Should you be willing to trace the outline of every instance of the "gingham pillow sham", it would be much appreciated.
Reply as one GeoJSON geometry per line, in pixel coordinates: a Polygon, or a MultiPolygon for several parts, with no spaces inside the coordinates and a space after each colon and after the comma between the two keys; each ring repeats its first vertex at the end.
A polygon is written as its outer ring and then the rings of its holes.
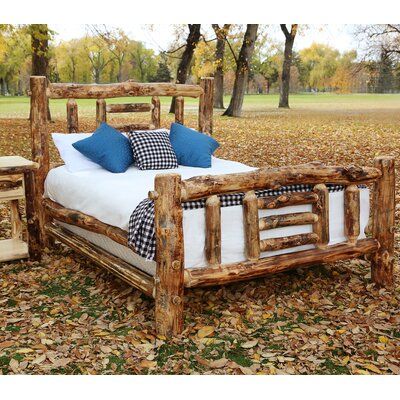
{"type": "Polygon", "coordinates": [[[132,149],[135,163],[140,170],[153,170],[178,168],[178,164],[176,156],[169,139],[169,132],[166,130],[155,130],[153,131],[131,131],[128,135],[132,149]]]}

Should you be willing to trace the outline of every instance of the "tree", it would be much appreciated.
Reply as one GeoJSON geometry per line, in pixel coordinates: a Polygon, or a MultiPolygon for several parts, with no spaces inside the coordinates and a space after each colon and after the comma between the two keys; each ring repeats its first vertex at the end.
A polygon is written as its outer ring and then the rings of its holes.
{"type": "Polygon", "coordinates": [[[125,58],[128,52],[129,39],[123,30],[119,29],[108,29],[106,25],[98,26],[94,24],[93,29],[96,36],[105,43],[109,52],[112,54],[114,59],[117,64],[117,82],[122,82],[122,69],[125,58]]]}
{"type": "MultiPolygon", "coordinates": [[[[31,38],[32,62],[32,75],[45,76],[48,80],[49,76],[49,40],[51,37],[51,33],[48,28],[47,24],[31,24],[29,27],[31,38]]],[[[50,107],[48,101],[48,120],[51,121],[50,107]]]]}
{"type": "Polygon", "coordinates": [[[322,91],[331,89],[331,81],[336,71],[340,55],[339,51],[327,45],[317,43],[313,43],[310,47],[299,50],[300,63],[299,61],[298,66],[300,73],[300,80],[304,86],[310,90],[320,90],[322,91]]]}
{"type": "Polygon", "coordinates": [[[109,52],[104,42],[100,41],[95,38],[91,37],[87,37],[85,41],[84,47],[86,54],[91,66],[91,72],[93,79],[96,84],[101,82],[102,75],[106,68],[113,60],[112,56],[109,52]]]}
{"type": "Polygon", "coordinates": [[[156,73],[152,76],[148,79],[152,82],[171,82],[172,78],[168,65],[166,61],[165,56],[161,55],[161,61],[159,61],[158,66],[156,73]]]}
{"type": "Polygon", "coordinates": [[[290,33],[285,24],[280,24],[281,29],[285,36],[284,60],[283,61],[281,80],[280,91],[279,108],[289,108],[289,100],[290,78],[290,72],[292,63],[293,51],[293,46],[294,42],[297,32],[298,24],[293,24],[292,23],[290,33]]]}
{"type": "Polygon", "coordinates": [[[229,31],[231,24],[224,24],[222,28],[217,24],[212,24],[212,26],[217,38],[217,41],[215,53],[215,59],[214,86],[215,90],[214,99],[214,107],[222,109],[224,108],[223,100],[224,90],[224,59],[225,49],[226,37],[229,31]]]}
{"type": "MultiPolygon", "coordinates": [[[[184,50],[180,59],[177,71],[176,83],[181,84],[185,84],[188,76],[189,69],[193,56],[194,51],[199,41],[201,36],[200,30],[201,24],[188,24],[189,32],[186,39],[186,43],[184,46],[184,50]]],[[[173,98],[171,104],[170,109],[170,113],[175,113],[175,98],[173,98]]]]}
{"type": "Polygon", "coordinates": [[[258,24],[247,24],[246,30],[237,62],[234,86],[229,106],[226,110],[223,115],[227,116],[240,117],[242,108],[245,91],[248,80],[250,65],[254,49],[258,28],[258,24]]]}
{"type": "Polygon", "coordinates": [[[149,80],[151,76],[155,74],[157,66],[157,62],[155,58],[154,51],[145,47],[142,42],[131,41],[130,45],[128,49],[130,57],[130,64],[132,68],[132,76],[141,82],[145,82],[149,80]]]}

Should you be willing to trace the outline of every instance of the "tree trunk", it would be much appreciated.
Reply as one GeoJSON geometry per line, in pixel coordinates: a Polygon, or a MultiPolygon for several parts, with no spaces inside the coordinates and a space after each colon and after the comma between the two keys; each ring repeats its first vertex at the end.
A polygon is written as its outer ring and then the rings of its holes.
{"type": "MultiPolygon", "coordinates": [[[[32,61],[32,75],[37,76],[45,76],[48,80],[49,53],[48,50],[49,32],[47,24],[30,24],[31,41],[32,61]]],[[[51,117],[49,104],[48,103],[47,112],[48,116],[48,120],[51,121],[51,117]]]]}
{"type": "Polygon", "coordinates": [[[6,95],[6,86],[4,78],[0,78],[0,93],[3,97],[4,96],[6,95]]]}
{"type": "Polygon", "coordinates": [[[226,116],[240,117],[241,113],[246,86],[247,83],[251,59],[254,51],[254,47],[258,28],[258,24],[247,24],[247,28],[244,37],[237,64],[234,86],[232,95],[228,109],[222,114],[226,116]]]}
{"type": "MultiPolygon", "coordinates": [[[[187,38],[186,43],[185,49],[183,53],[178,67],[176,83],[181,84],[185,84],[188,75],[189,69],[193,56],[194,51],[200,39],[200,24],[189,24],[189,33],[187,38]]],[[[175,98],[173,98],[171,104],[170,109],[170,113],[175,113],[175,98]]]]}
{"type": "Polygon", "coordinates": [[[215,55],[215,59],[216,67],[214,75],[214,85],[215,89],[214,100],[214,107],[216,108],[223,109],[224,107],[223,101],[224,89],[224,56],[225,50],[226,36],[230,28],[230,24],[224,24],[223,28],[220,28],[218,24],[212,24],[213,28],[217,38],[216,50],[215,55]]]}
{"type": "Polygon", "coordinates": [[[292,63],[293,46],[297,30],[298,24],[292,24],[290,33],[287,29],[285,24],[281,24],[280,27],[285,36],[285,41],[284,58],[282,70],[282,76],[281,80],[280,91],[279,108],[289,108],[289,100],[290,78],[290,71],[292,63]]]}

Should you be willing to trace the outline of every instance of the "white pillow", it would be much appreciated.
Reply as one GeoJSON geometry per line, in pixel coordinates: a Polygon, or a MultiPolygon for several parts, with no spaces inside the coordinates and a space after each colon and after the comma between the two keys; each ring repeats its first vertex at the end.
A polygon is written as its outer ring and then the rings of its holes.
{"type": "Polygon", "coordinates": [[[78,151],[72,146],[73,143],[92,136],[92,133],[72,133],[68,134],[58,133],[52,133],[52,137],[55,145],[59,152],[60,156],[64,162],[66,167],[68,171],[72,173],[77,172],[97,169],[101,169],[101,166],[93,162],[78,151]]]}

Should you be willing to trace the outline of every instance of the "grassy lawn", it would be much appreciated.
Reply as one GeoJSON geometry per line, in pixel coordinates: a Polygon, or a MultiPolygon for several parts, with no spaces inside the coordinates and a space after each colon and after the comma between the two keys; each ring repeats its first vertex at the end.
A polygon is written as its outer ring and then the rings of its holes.
{"type": "MultiPolygon", "coordinates": [[[[400,94],[334,94],[320,93],[318,94],[294,94],[290,96],[290,104],[292,109],[297,110],[332,111],[356,111],[362,109],[366,110],[387,109],[391,110],[400,108],[400,94]]],[[[29,97],[0,97],[0,118],[24,118],[29,112],[29,97]]],[[[244,101],[244,111],[259,112],[267,111],[270,112],[277,112],[278,94],[272,94],[270,95],[246,95],[244,101]]],[[[95,115],[95,100],[84,100],[78,100],[79,112],[81,116],[90,116],[95,115]]],[[[64,116],[66,100],[51,100],[50,105],[52,114],[55,118],[64,116]]],[[[107,99],[108,103],[148,102],[149,98],[144,97],[128,98],[107,99]]],[[[194,112],[197,110],[198,99],[185,98],[187,112],[194,112]]],[[[170,104],[170,98],[166,97],[161,97],[161,102],[165,112],[170,104]]],[[[225,107],[229,104],[229,96],[225,96],[225,107]]]]}
{"type": "MultiPolygon", "coordinates": [[[[0,374],[121,374],[194,374],[400,374],[400,274],[399,269],[400,209],[397,205],[396,214],[395,285],[392,290],[380,290],[371,284],[369,262],[359,259],[285,273],[262,279],[221,287],[190,290],[185,295],[185,332],[171,341],[156,335],[154,329],[154,303],[116,278],[91,264],[72,251],[60,246],[47,250],[42,262],[17,261],[1,264],[0,272],[0,374]]],[[[319,94],[291,96],[291,110],[277,110],[277,96],[246,96],[243,118],[220,117],[217,111],[214,123],[214,135],[221,145],[217,156],[257,166],[280,166],[320,160],[328,164],[351,165],[372,165],[374,156],[386,154],[400,160],[400,95],[345,95],[319,94]]],[[[0,155],[19,155],[30,157],[30,139],[28,117],[28,102],[26,98],[0,98],[0,155]]],[[[80,101],[80,128],[90,131],[94,129],[94,101],[80,101]]],[[[50,126],[51,131],[65,131],[65,101],[52,102],[54,122],[50,126]]],[[[0,239],[10,236],[9,209],[0,204],[0,239]]],[[[196,101],[188,100],[190,113],[184,118],[187,125],[196,126],[196,101]]],[[[162,117],[163,126],[168,126],[173,117],[163,112],[162,117]]],[[[397,204],[400,200],[400,176],[398,172],[396,184],[397,204]]],[[[52,159],[57,161],[57,153],[52,146],[52,159]]],[[[133,116],[140,119],[149,116],[133,116]]]]}

